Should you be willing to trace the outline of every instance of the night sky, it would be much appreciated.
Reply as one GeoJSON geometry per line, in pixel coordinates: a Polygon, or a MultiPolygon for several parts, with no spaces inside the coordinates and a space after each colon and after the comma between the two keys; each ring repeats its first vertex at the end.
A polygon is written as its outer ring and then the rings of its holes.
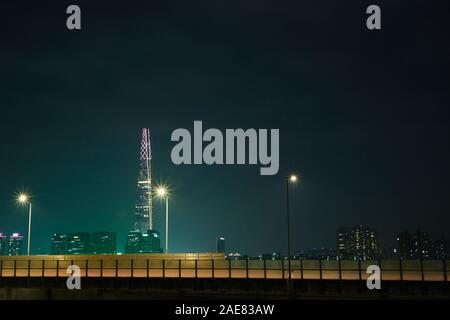
{"type": "MultiPolygon", "coordinates": [[[[0,7],[0,232],[26,232],[28,212],[14,203],[14,193],[25,189],[33,195],[32,253],[49,252],[51,234],[56,232],[95,231],[117,231],[119,252],[132,223],[137,179],[141,128],[148,127],[152,134],[154,179],[171,185],[171,250],[179,252],[214,251],[216,236],[226,236],[227,251],[255,254],[286,250],[286,237],[284,176],[293,171],[302,175],[301,182],[291,190],[293,249],[334,246],[338,226],[366,225],[378,229],[384,245],[392,245],[397,231],[420,228],[436,237],[449,236],[450,126],[450,49],[448,27],[450,10],[446,1],[346,1],[321,0],[135,1],[14,1],[6,0],[0,7]],[[277,176],[259,176],[259,166],[174,166],[170,159],[172,131],[178,128],[193,130],[193,120],[202,120],[204,128],[280,128],[280,170],[277,176]],[[82,31],[69,31],[66,27],[66,6],[78,4],[82,11],[82,31]],[[382,10],[382,30],[370,31],[365,26],[368,4],[379,4],[382,10]]],[[[161,232],[163,207],[160,201],[155,201],[155,212],[161,232]]]]}

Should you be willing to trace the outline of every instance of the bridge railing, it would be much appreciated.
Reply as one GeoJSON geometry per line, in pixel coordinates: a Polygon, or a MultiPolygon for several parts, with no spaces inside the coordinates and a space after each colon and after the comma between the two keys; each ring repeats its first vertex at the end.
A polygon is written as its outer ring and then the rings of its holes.
{"type": "Polygon", "coordinates": [[[71,265],[79,266],[82,277],[153,278],[199,278],[262,279],[288,279],[290,273],[291,279],[298,280],[304,279],[319,280],[364,280],[371,275],[366,272],[368,266],[375,265],[380,267],[382,280],[389,281],[449,281],[450,272],[447,267],[450,261],[391,260],[371,261],[362,261],[344,260],[340,261],[318,260],[291,260],[291,269],[287,260],[238,260],[216,259],[175,259],[125,258],[112,256],[84,259],[79,256],[70,256],[70,261],[66,255],[64,259],[52,259],[35,257],[29,258],[22,257],[15,259],[11,257],[6,258],[0,257],[0,278],[19,277],[68,277],[67,268],[71,265]]]}

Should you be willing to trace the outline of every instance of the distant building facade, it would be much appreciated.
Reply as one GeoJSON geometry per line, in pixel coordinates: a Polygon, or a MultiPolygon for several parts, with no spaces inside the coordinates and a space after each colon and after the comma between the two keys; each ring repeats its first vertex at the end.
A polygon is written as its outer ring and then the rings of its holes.
{"type": "Polygon", "coordinates": [[[115,254],[116,252],[116,233],[112,232],[96,232],[92,234],[92,241],[93,253],[96,254],[115,254]]]}
{"type": "Polygon", "coordinates": [[[295,257],[295,258],[300,259],[323,260],[337,260],[338,258],[338,254],[336,249],[328,248],[311,248],[300,251],[295,257]]]}
{"type": "Polygon", "coordinates": [[[398,234],[397,239],[397,247],[395,251],[398,257],[399,258],[404,260],[413,259],[427,259],[431,258],[431,250],[430,237],[429,233],[418,230],[411,232],[406,230],[398,234]]]}
{"type": "Polygon", "coordinates": [[[155,230],[149,230],[145,233],[141,233],[139,230],[135,230],[129,232],[125,246],[125,253],[129,254],[146,253],[162,253],[163,251],[161,247],[161,241],[159,232],[155,230]]]}
{"type": "Polygon", "coordinates": [[[439,239],[433,243],[432,250],[432,255],[433,259],[438,260],[442,260],[447,259],[450,257],[448,247],[449,240],[447,239],[441,238],[439,239]]]}
{"type": "Polygon", "coordinates": [[[337,232],[337,252],[340,259],[353,260],[371,260],[379,258],[379,243],[376,230],[372,228],[360,226],[355,226],[350,228],[340,228],[337,232]]]}
{"type": "Polygon", "coordinates": [[[86,232],[79,232],[75,233],[71,233],[67,235],[67,253],[70,254],[76,255],[83,254],[88,254],[92,253],[92,251],[91,234],[86,232]]]}
{"type": "Polygon", "coordinates": [[[282,255],[281,252],[274,252],[272,253],[266,253],[258,256],[259,259],[264,260],[278,260],[282,259],[282,255]]]}
{"type": "Polygon", "coordinates": [[[131,231],[128,233],[126,242],[125,247],[125,252],[126,254],[133,253],[137,253],[139,252],[142,241],[142,233],[138,230],[134,230],[136,231],[131,231]]]}
{"type": "Polygon", "coordinates": [[[13,233],[8,239],[8,255],[11,256],[18,256],[23,254],[23,237],[24,236],[19,233],[13,233]]]}
{"type": "Polygon", "coordinates": [[[225,239],[224,237],[220,237],[216,239],[216,252],[219,253],[225,253],[225,239]]]}
{"type": "Polygon", "coordinates": [[[55,233],[51,239],[51,254],[54,255],[62,255],[67,254],[67,235],[65,234],[55,233]]]}
{"type": "Polygon", "coordinates": [[[64,255],[95,254],[116,254],[116,232],[111,232],[103,231],[101,232],[96,232],[92,233],[84,232],[68,233],[70,234],[57,233],[52,236],[51,241],[51,254],[56,255],[64,255]]]}
{"type": "Polygon", "coordinates": [[[163,251],[161,247],[161,240],[159,232],[155,230],[148,230],[147,233],[142,234],[142,253],[162,253],[163,251]]]}
{"type": "Polygon", "coordinates": [[[235,252],[237,253],[229,253],[226,257],[227,259],[232,260],[245,260],[249,259],[248,255],[244,254],[245,255],[235,252]]]}
{"type": "Polygon", "coordinates": [[[6,235],[2,233],[0,233],[0,255],[3,256],[7,255],[8,253],[8,239],[6,235]]]}

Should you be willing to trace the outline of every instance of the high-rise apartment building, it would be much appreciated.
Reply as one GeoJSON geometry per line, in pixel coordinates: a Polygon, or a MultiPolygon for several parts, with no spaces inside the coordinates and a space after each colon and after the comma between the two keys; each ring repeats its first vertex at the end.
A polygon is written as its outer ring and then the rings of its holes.
{"type": "Polygon", "coordinates": [[[378,238],[376,230],[368,227],[359,226],[355,226],[350,228],[339,228],[337,234],[337,249],[340,259],[361,260],[371,260],[379,258],[379,247],[378,238]]]}

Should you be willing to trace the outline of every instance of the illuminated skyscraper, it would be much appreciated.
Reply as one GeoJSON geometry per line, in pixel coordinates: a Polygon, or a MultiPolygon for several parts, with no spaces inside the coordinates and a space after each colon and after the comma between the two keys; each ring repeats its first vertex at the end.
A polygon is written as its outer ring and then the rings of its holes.
{"type": "Polygon", "coordinates": [[[23,247],[23,236],[18,233],[14,233],[9,237],[8,242],[8,255],[11,256],[15,256],[22,255],[23,247]]]}
{"type": "Polygon", "coordinates": [[[149,129],[143,129],[140,153],[140,159],[137,189],[137,199],[135,209],[135,215],[134,230],[137,230],[143,233],[154,229],[154,218],[152,208],[152,186],[151,163],[151,154],[150,133],[149,129]]]}

